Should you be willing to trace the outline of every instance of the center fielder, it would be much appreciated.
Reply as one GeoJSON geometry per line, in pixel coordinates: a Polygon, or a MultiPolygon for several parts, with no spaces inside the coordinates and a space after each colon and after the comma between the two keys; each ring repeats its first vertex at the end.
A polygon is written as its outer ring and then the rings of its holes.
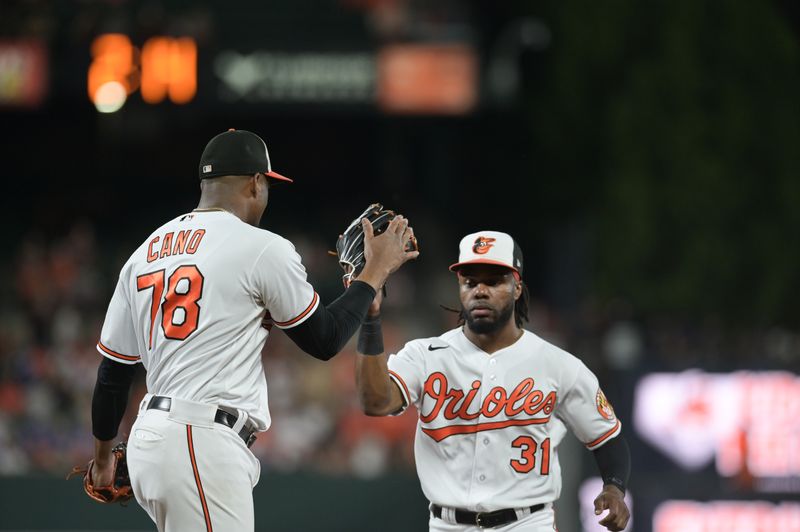
{"type": "Polygon", "coordinates": [[[291,242],[274,233],[258,228],[272,183],[292,180],[272,171],[265,142],[252,132],[231,130],[212,138],[203,152],[199,167],[201,194],[199,207],[160,226],[136,249],[122,269],[103,327],[98,349],[103,356],[91,408],[96,450],[85,477],[88,486],[113,487],[117,462],[111,447],[126,407],[134,366],[140,362],[146,369],[147,392],[128,441],[127,461],[133,493],[161,532],[254,530],[253,488],[259,479],[260,465],[249,449],[257,433],[270,427],[265,376],[260,354],[273,324],[283,330],[300,348],[323,361],[337,354],[358,327],[387,276],[418,253],[404,250],[410,229],[401,215],[392,220],[383,234],[364,241],[370,257],[358,282],[353,282],[341,297],[325,307],[306,278],[305,270],[291,242]]]}
{"type": "Polygon", "coordinates": [[[356,374],[363,411],[371,416],[396,415],[412,404],[420,411],[415,441],[416,466],[423,491],[431,503],[429,526],[432,531],[469,531],[500,526],[505,531],[552,531],[555,527],[553,504],[561,493],[561,475],[557,448],[568,427],[593,453],[605,484],[595,503],[596,514],[610,511],[599,523],[612,531],[623,530],[630,516],[623,497],[630,468],[629,451],[621,435],[621,424],[591,371],[578,359],[521,327],[527,316],[527,291],[522,280],[522,253],[509,234],[483,230],[461,239],[459,261],[449,268],[457,274],[461,304],[461,326],[438,337],[413,340],[386,361],[380,329],[380,294],[372,305],[359,337],[356,374]]]}

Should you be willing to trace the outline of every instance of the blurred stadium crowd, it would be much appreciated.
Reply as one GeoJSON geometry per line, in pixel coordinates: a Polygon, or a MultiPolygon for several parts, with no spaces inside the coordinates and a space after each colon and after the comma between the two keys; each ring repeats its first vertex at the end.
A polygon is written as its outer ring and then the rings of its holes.
{"type": "MultiPolygon", "coordinates": [[[[95,346],[119,268],[136,242],[121,244],[116,256],[102,253],[92,224],[78,222],[53,241],[34,235],[22,239],[0,287],[4,300],[0,313],[0,474],[62,473],[91,455],[90,404],[100,355],[95,346]]],[[[330,474],[346,474],[369,478],[386,472],[413,469],[413,439],[416,417],[413,413],[391,418],[367,418],[358,409],[353,378],[354,342],[330,362],[320,362],[300,352],[284,334],[274,328],[262,356],[268,381],[272,428],[260,436],[252,449],[266,470],[309,470],[330,474]]],[[[752,330],[732,334],[712,319],[689,326],[677,320],[654,316],[639,316],[623,302],[600,305],[587,301],[578,312],[559,312],[533,296],[528,328],[576,354],[598,374],[622,418],[629,419],[635,378],[646,372],[697,367],[711,371],[747,368],[793,368],[800,362],[800,339],[793,333],[782,329],[752,330]]],[[[438,302],[452,305],[456,298],[453,276],[447,270],[416,279],[402,270],[391,282],[384,329],[387,350],[396,351],[408,340],[423,336],[435,336],[456,324],[455,315],[440,308],[438,302]]],[[[331,286],[317,286],[324,298],[326,289],[335,297],[339,273],[336,262],[326,256],[327,245],[310,235],[285,235],[296,244],[313,279],[324,278],[331,286]]],[[[119,437],[126,435],[145,389],[143,370],[137,379],[119,437]]]]}

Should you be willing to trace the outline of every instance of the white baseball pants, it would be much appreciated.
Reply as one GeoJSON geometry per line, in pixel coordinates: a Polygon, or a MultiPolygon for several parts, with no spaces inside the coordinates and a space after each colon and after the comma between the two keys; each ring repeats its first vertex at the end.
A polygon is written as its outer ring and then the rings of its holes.
{"type": "Polygon", "coordinates": [[[200,531],[212,532],[254,531],[254,512],[252,491],[260,476],[260,463],[237,434],[247,417],[241,410],[235,427],[229,428],[214,421],[216,406],[190,402],[173,398],[170,412],[146,409],[149,393],[142,402],[128,441],[127,459],[132,486],[136,499],[157,525],[159,532],[200,531]]]}

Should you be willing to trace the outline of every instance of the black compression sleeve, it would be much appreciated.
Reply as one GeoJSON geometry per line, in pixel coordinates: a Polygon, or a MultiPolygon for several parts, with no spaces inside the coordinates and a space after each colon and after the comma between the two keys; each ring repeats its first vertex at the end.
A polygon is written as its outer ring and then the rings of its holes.
{"type": "Polygon", "coordinates": [[[357,352],[366,355],[379,355],[384,352],[384,348],[382,332],[380,315],[366,319],[361,326],[357,342],[357,352]]]}
{"type": "Polygon", "coordinates": [[[117,436],[119,425],[125,412],[128,400],[129,391],[136,369],[136,365],[123,364],[103,357],[98,369],[97,378],[92,401],[92,430],[95,437],[102,441],[109,441],[117,436]]]}
{"type": "Polygon", "coordinates": [[[354,281],[342,295],[326,307],[320,305],[311,316],[302,323],[284,331],[291,340],[305,352],[321,360],[328,360],[337,354],[350,339],[363,321],[376,294],[375,290],[367,283],[360,281],[354,281]]]}
{"type": "Polygon", "coordinates": [[[624,494],[628,482],[631,468],[630,459],[630,452],[627,443],[621,433],[598,449],[594,450],[593,453],[605,485],[610,484],[617,486],[624,494]]]}

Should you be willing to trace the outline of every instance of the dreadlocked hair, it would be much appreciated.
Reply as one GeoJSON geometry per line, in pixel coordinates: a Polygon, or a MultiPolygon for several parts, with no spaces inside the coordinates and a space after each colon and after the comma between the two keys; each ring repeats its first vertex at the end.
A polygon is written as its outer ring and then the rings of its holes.
{"type": "Polygon", "coordinates": [[[522,328],[524,322],[528,322],[529,318],[528,319],[529,291],[527,285],[524,281],[520,280],[522,291],[520,296],[515,303],[515,323],[518,328],[522,328]]]}
{"type": "MultiPolygon", "coordinates": [[[[528,308],[530,295],[527,285],[524,281],[520,280],[522,291],[521,296],[515,301],[514,315],[515,323],[518,328],[523,328],[523,323],[528,322],[528,308]]],[[[459,310],[440,304],[440,307],[444,310],[458,314],[458,326],[462,326],[466,321],[466,317],[463,309],[459,310]]]]}

